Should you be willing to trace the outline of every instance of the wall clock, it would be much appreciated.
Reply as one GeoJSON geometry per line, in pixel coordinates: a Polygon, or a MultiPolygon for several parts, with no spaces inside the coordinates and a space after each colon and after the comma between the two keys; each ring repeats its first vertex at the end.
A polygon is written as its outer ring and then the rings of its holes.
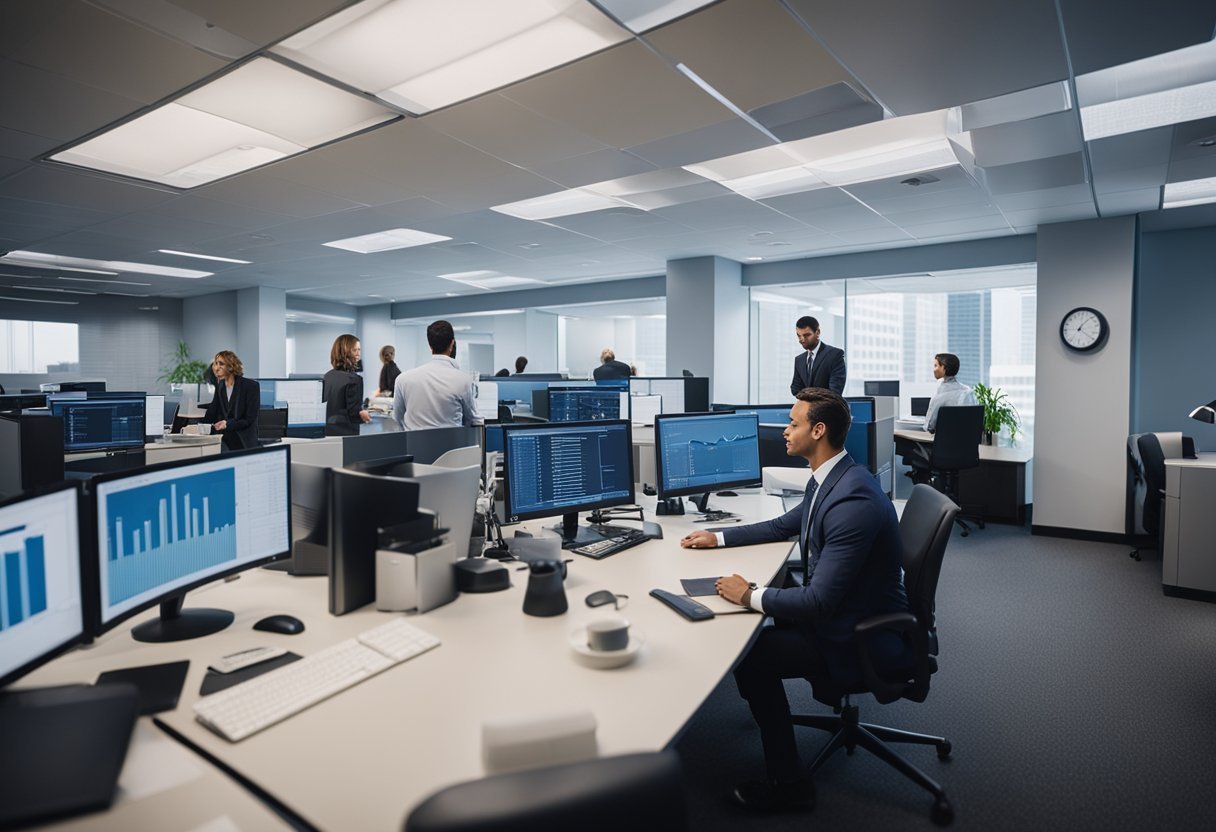
{"type": "Polygon", "coordinates": [[[1098,310],[1088,307],[1078,307],[1065,314],[1060,325],[1060,337],[1065,347],[1078,352],[1088,352],[1096,350],[1105,344],[1109,334],[1109,326],[1104,316],[1098,310]]]}

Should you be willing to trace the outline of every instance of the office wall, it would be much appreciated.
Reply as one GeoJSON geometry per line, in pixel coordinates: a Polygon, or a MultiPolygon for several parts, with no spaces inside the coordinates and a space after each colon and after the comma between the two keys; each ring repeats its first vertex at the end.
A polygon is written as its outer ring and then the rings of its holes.
{"type": "Polygon", "coordinates": [[[76,323],[79,328],[80,371],[68,374],[0,374],[0,384],[14,392],[23,388],[36,388],[42,383],[80,378],[105,378],[110,389],[158,391],[165,387],[158,379],[183,332],[182,323],[183,303],[180,299],[159,297],[133,298],[99,295],[81,301],[77,306],[34,303],[5,302],[0,316],[9,319],[76,323]]]}
{"type": "Polygon", "coordinates": [[[187,298],[182,301],[182,330],[192,358],[209,361],[221,350],[236,350],[238,346],[237,314],[237,292],[232,291],[187,298]]]}
{"type": "Polygon", "coordinates": [[[237,291],[237,343],[235,350],[240,357],[245,368],[245,374],[254,377],[284,377],[287,371],[286,324],[286,294],[284,290],[271,287],[251,287],[237,291]]]}
{"type": "Polygon", "coordinates": [[[1216,228],[1208,227],[1143,234],[1140,239],[1136,287],[1136,318],[1133,336],[1135,377],[1132,402],[1131,432],[1180,431],[1195,438],[1197,449],[1216,452],[1216,427],[1187,418],[1193,407],[1216,399],[1216,370],[1213,317],[1216,298],[1216,228]]]}
{"type": "MultiPolygon", "coordinates": [[[[348,324],[291,322],[287,326],[287,337],[293,340],[295,361],[291,371],[295,373],[324,374],[330,370],[330,353],[334,340],[342,334],[351,333],[354,328],[348,324]]],[[[378,347],[369,349],[365,344],[363,358],[365,367],[371,368],[373,376],[372,381],[373,385],[379,369],[379,362],[375,352],[378,347]]]]}
{"type": "Polygon", "coordinates": [[[716,257],[702,257],[667,262],[667,374],[674,376],[686,369],[698,376],[709,376],[711,401],[746,401],[748,394],[748,351],[749,293],[742,283],[742,269],[739,263],[716,257]]]}
{"type": "Polygon", "coordinates": [[[1137,228],[1135,216],[1039,226],[1035,404],[1037,425],[1034,454],[1034,527],[1122,535],[1124,528],[1126,438],[1130,428],[1132,347],[1132,309],[1137,228]],[[1066,349],[1059,338],[1059,323],[1068,311],[1081,305],[1099,309],[1110,324],[1111,336],[1106,346],[1091,354],[1079,354],[1066,349]]]}
{"type": "Polygon", "coordinates": [[[506,367],[513,374],[515,358],[521,355],[526,356],[529,361],[526,372],[557,372],[557,315],[526,308],[524,313],[493,316],[493,344],[494,352],[493,363],[495,370],[506,367]]]}
{"type": "MultiPolygon", "coordinates": [[[[571,318],[566,321],[566,339],[565,366],[557,369],[568,370],[573,374],[589,374],[600,365],[600,354],[604,347],[612,347],[615,353],[617,349],[616,337],[617,335],[615,319],[606,318],[571,318]]],[[[617,359],[629,363],[629,356],[619,355],[617,359]]]]}

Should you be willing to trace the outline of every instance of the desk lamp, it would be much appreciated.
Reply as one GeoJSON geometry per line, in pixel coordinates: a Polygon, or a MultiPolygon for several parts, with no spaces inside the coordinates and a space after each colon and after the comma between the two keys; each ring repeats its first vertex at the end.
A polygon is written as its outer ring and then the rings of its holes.
{"type": "Polygon", "coordinates": [[[1216,399],[1207,404],[1199,406],[1190,412],[1189,417],[1199,421],[1210,424],[1216,423],[1216,399]]]}

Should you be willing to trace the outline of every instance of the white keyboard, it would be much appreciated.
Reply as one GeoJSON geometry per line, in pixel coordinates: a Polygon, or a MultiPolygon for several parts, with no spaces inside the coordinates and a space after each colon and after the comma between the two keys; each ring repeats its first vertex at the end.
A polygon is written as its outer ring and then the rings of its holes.
{"type": "Polygon", "coordinates": [[[398,618],[311,655],[199,700],[194,706],[197,719],[223,737],[236,742],[297,713],[396,664],[403,662],[439,645],[439,639],[402,618],[398,618]]]}

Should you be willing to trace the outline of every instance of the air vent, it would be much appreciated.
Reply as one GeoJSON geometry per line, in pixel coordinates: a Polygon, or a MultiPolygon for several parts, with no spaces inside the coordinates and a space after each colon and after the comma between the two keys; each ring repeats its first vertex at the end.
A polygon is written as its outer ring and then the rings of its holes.
{"type": "Polygon", "coordinates": [[[922,174],[901,180],[901,184],[912,187],[918,187],[927,184],[940,181],[940,179],[930,174],[922,174]]]}

